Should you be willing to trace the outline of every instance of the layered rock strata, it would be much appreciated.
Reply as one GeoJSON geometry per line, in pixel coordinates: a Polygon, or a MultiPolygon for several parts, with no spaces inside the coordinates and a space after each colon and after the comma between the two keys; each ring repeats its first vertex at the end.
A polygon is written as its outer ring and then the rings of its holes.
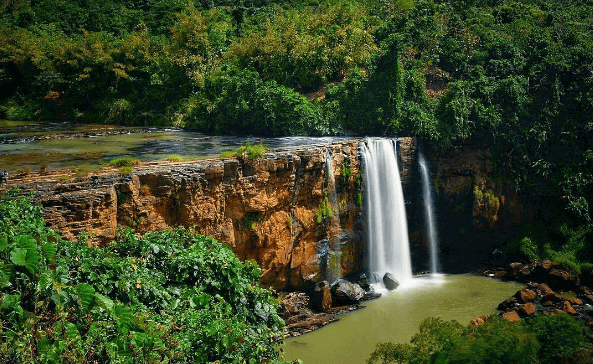
{"type": "Polygon", "coordinates": [[[179,226],[194,227],[196,231],[215,238],[230,245],[240,259],[253,259],[263,268],[262,283],[278,290],[303,288],[308,282],[320,281],[333,262],[330,257],[340,255],[339,267],[344,275],[359,269],[362,251],[361,216],[361,188],[358,153],[358,139],[335,144],[294,149],[274,150],[261,159],[237,158],[180,163],[154,163],[136,167],[130,175],[122,176],[115,170],[104,170],[96,175],[63,181],[51,176],[30,176],[9,181],[25,191],[34,191],[34,201],[44,206],[46,223],[52,228],[59,230],[65,238],[76,239],[79,233],[91,234],[90,244],[101,246],[114,239],[118,228],[130,227],[139,233],[179,226]],[[327,196],[328,178],[334,178],[338,206],[331,206],[331,214],[324,206],[327,196]],[[328,242],[331,236],[339,239],[339,252],[334,252],[328,242]],[[331,155],[333,171],[326,173],[326,155],[331,155]],[[334,223],[331,215],[338,216],[339,227],[334,223]]]}

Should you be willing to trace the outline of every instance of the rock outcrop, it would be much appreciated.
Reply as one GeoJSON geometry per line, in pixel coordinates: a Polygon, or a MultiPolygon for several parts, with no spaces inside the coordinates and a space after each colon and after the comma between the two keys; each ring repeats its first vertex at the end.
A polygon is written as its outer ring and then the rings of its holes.
{"type": "Polygon", "coordinates": [[[150,163],[135,167],[131,175],[121,176],[116,169],[105,169],[92,176],[62,181],[56,176],[29,175],[25,178],[10,180],[12,185],[18,184],[23,191],[34,191],[34,201],[44,206],[46,222],[49,226],[60,231],[65,238],[76,239],[79,233],[87,233],[91,236],[90,243],[100,247],[115,238],[117,229],[129,227],[139,233],[179,226],[194,227],[196,231],[215,238],[231,246],[241,260],[253,259],[263,268],[261,283],[279,290],[303,288],[307,283],[321,281],[333,264],[338,264],[343,276],[360,269],[362,249],[361,218],[361,186],[359,170],[358,146],[359,140],[348,140],[340,143],[270,151],[261,159],[251,160],[238,158],[172,163],[168,162],[150,163]],[[338,206],[330,206],[334,216],[331,220],[322,205],[327,198],[328,178],[334,177],[338,206]],[[326,173],[326,155],[331,155],[333,171],[326,173]],[[328,238],[339,243],[337,247],[327,243],[328,238]],[[331,258],[336,256],[342,258],[337,262],[331,258]]]}

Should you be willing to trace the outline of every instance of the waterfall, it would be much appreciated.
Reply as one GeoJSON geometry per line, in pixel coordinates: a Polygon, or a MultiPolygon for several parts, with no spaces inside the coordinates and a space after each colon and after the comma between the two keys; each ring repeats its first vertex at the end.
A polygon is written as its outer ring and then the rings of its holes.
{"type": "Polygon", "coordinates": [[[438,273],[439,269],[438,252],[436,229],[436,223],[433,209],[432,190],[430,187],[430,182],[428,165],[422,153],[419,153],[419,161],[422,178],[423,196],[426,227],[430,248],[430,269],[432,274],[438,273]]]}
{"type": "Polygon", "coordinates": [[[340,237],[341,230],[340,225],[339,211],[337,199],[337,195],[335,183],[335,175],[333,167],[332,155],[329,149],[326,147],[326,195],[321,203],[326,205],[324,210],[328,213],[329,223],[328,235],[329,243],[329,250],[328,255],[327,270],[325,275],[328,282],[332,283],[341,277],[341,260],[340,237]]]}
{"type": "Polygon", "coordinates": [[[369,270],[371,274],[371,279],[380,280],[386,272],[391,272],[402,284],[412,278],[412,273],[405,207],[397,160],[396,141],[389,139],[369,139],[366,144],[362,142],[360,146],[364,167],[366,222],[367,226],[369,270]]]}

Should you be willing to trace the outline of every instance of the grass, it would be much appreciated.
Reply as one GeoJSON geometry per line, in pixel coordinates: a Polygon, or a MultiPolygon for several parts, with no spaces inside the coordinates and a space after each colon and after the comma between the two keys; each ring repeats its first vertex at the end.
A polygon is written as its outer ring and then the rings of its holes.
{"type": "Polygon", "coordinates": [[[133,166],[129,166],[125,165],[120,167],[120,173],[122,176],[126,176],[131,174],[133,172],[134,168],[133,166]]]}
{"type": "Polygon", "coordinates": [[[228,158],[236,157],[237,155],[237,151],[235,150],[228,150],[230,151],[225,151],[220,154],[220,157],[221,159],[228,158]]]}
{"type": "Polygon", "coordinates": [[[264,157],[264,153],[270,148],[262,144],[251,145],[248,141],[245,146],[242,146],[237,149],[236,154],[239,157],[246,158],[250,160],[254,160],[259,159],[264,157]]]}
{"type": "Polygon", "coordinates": [[[176,162],[180,162],[184,161],[184,158],[177,154],[170,154],[172,155],[168,155],[165,159],[167,161],[176,162]]]}
{"type": "Polygon", "coordinates": [[[128,157],[118,157],[120,158],[113,159],[109,161],[108,165],[114,167],[130,167],[141,164],[141,162],[138,158],[128,157]]]}
{"type": "Polygon", "coordinates": [[[87,176],[91,171],[89,166],[83,165],[83,166],[72,168],[71,169],[71,170],[74,174],[76,177],[81,178],[87,176]]]}
{"type": "Polygon", "coordinates": [[[32,172],[31,171],[30,167],[24,166],[26,167],[20,167],[16,172],[17,175],[28,175],[32,172]]]}

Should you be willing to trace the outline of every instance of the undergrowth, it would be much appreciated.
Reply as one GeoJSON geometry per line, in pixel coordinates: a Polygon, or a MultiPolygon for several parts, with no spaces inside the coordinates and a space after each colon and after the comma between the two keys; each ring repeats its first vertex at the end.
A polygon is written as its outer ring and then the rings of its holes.
{"type": "Polygon", "coordinates": [[[129,231],[121,232],[118,239],[104,248],[88,248],[84,236],[80,237],[81,243],[66,241],[45,226],[41,207],[32,205],[14,191],[0,198],[0,355],[3,363],[166,363],[203,363],[208,362],[241,363],[278,362],[282,341],[276,341],[283,323],[276,313],[277,301],[269,291],[259,286],[260,268],[252,261],[240,262],[228,246],[188,229],[179,229],[148,233],[141,237],[129,231]]]}

